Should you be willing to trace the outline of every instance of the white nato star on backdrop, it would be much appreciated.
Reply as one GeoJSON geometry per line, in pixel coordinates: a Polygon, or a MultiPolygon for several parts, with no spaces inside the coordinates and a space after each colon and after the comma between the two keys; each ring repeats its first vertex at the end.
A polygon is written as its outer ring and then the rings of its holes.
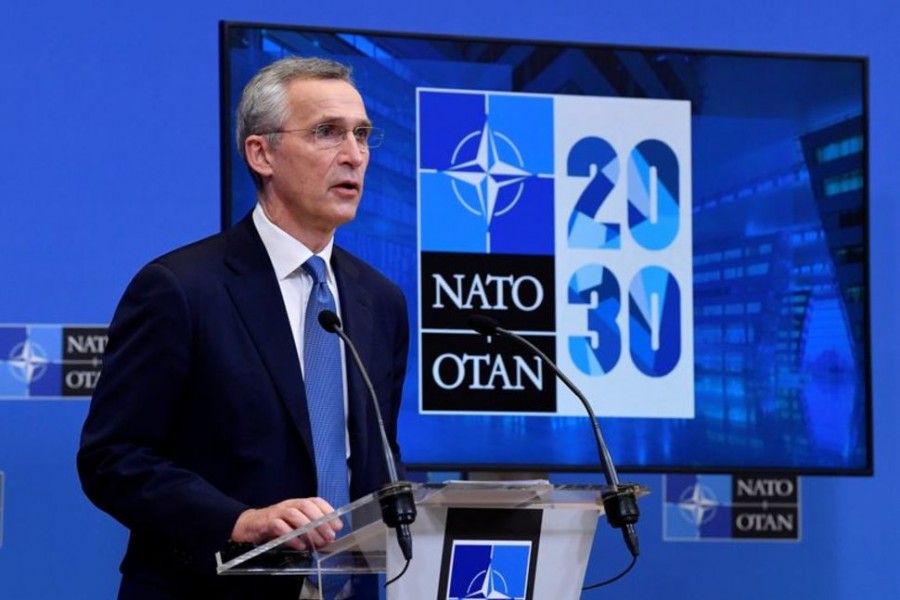
{"type": "Polygon", "coordinates": [[[26,340],[18,344],[11,350],[8,362],[10,370],[15,378],[27,384],[41,377],[46,370],[46,367],[49,361],[43,348],[30,340],[26,340]]]}
{"type": "Polygon", "coordinates": [[[523,161],[517,148],[508,137],[491,129],[487,122],[481,131],[474,131],[463,138],[457,146],[451,160],[454,165],[442,173],[452,178],[454,193],[461,204],[472,213],[483,217],[489,228],[494,217],[500,216],[512,209],[521,197],[523,189],[522,182],[533,174],[521,168],[523,161]],[[457,163],[460,153],[469,142],[476,137],[479,138],[474,158],[457,163]],[[498,199],[503,188],[518,184],[514,197],[503,206],[498,206],[498,199]],[[498,142],[509,148],[515,156],[519,165],[504,161],[498,148],[498,142]],[[474,189],[477,200],[477,205],[466,199],[466,194],[461,193],[457,183],[466,184],[474,189]]]}
{"type": "Polygon", "coordinates": [[[719,503],[714,493],[708,487],[701,484],[696,484],[685,491],[682,495],[681,500],[677,505],[686,519],[695,525],[699,526],[711,520],[717,509],[719,503]]]}

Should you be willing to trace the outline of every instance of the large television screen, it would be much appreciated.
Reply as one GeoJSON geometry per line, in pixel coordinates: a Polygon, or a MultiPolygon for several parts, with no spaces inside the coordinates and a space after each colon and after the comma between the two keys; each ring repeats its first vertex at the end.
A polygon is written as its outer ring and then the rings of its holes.
{"type": "Polygon", "coordinates": [[[485,315],[540,348],[579,387],[597,415],[619,470],[657,472],[781,471],[805,474],[868,474],[872,469],[867,220],[867,61],[861,57],[776,54],[436,36],[246,23],[221,23],[222,226],[241,219],[255,204],[254,186],[234,146],[234,110],[244,85],[259,68],[285,55],[326,56],[350,65],[372,121],[387,131],[384,144],[371,152],[363,200],[355,221],[338,231],[337,242],[377,267],[406,291],[413,334],[399,430],[404,460],[412,468],[428,470],[596,470],[598,460],[592,428],[579,401],[538,358],[503,336],[482,337],[468,326],[471,315],[485,315]]]}

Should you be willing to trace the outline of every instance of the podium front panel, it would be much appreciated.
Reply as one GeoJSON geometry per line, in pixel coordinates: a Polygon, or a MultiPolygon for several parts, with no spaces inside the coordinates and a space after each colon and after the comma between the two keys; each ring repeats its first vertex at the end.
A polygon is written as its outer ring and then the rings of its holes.
{"type": "MultiPolygon", "coordinates": [[[[387,600],[422,598],[445,600],[468,597],[551,598],[555,600],[577,600],[581,595],[581,589],[599,515],[599,510],[559,510],[532,508],[509,509],[491,508],[455,508],[444,506],[420,506],[417,520],[413,527],[414,557],[409,570],[402,578],[388,587],[387,600]]],[[[404,561],[391,534],[387,547],[387,579],[395,576],[403,567],[404,561]]]]}

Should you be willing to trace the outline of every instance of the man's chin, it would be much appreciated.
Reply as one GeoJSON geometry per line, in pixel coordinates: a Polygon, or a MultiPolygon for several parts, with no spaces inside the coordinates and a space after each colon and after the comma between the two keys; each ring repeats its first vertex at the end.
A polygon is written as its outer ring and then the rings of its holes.
{"type": "Polygon", "coordinates": [[[337,225],[338,227],[354,220],[357,214],[358,203],[355,203],[352,207],[348,206],[343,207],[337,212],[336,219],[337,225]]]}

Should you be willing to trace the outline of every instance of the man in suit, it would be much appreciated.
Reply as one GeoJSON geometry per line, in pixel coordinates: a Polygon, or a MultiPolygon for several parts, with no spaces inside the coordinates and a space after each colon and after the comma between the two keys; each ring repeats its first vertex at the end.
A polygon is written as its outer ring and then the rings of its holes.
{"type": "MultiPolygon", "coordinates": [[[[374,385],[394,455],[399,462],[396,425],[406,365],[409,335],[406,302],[399,288],[362,261],[332,244],[336,228],[355,217],[371,149],[383,134],[372,126],[347,68],[331,61],[290,57],[262,69],[245,88],[237,114],[237,142],[257,186],[258,204],[248,217],[229,230],[170,253],[146,265],[129,284],[112,321],[103,369],[84,427],[78,458],[79,475],[88,498],[131,530],[119,593],[120,600],[297,599],[303,582],[287,577],[216,577],[214,554],[229,542],[262,544],[327,514],[346,498],[322,498],[318,426],[311,422],[309,381],[317,371],[304,357],[305,333],[312,327],[304,315],[314,283],[305,265],[312,255],[323,258],[327,282],[347,334],[355,341],[374,385]]],[[[337,403],[341,469],[349,473],[349,497],[357,498],[380,487],[388,479],[373,408],[360,374],[342,355],[337,403]]],[[[337,524],[291,542],[296,549],[327,545],[339,533],[337,524]]],[[[357,586],[355,598],[371,597],[357,586]]]]}

